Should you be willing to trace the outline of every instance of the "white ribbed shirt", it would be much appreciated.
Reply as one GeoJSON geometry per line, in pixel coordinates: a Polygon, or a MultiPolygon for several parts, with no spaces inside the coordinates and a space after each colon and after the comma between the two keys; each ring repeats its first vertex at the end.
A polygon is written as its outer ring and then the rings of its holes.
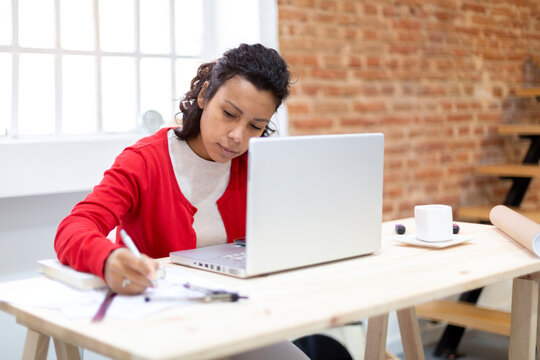
{"type": "Polygon", "coordinates": [[[193,227],[197,235],[197,248],[206,246],[227,243],[227,238],[225,228],[217,206],[216,202],[223,194],[229,182],[231,162],[221,163],[206,160],[196,155],[186,142],[177,138],[174,133],[173,129],[169,129],[168,137],[169,152],[175,176],[181,191],[190,203],[197,208],[194,218],[193,227]]]}

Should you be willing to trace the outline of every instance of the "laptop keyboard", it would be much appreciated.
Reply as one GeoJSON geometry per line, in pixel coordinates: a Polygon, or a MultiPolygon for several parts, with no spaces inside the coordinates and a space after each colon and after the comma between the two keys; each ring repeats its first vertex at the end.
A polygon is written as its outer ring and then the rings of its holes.
{"type": "Polygon", "coordinates": [[[218,258],[225,259],[240,261],[245,261],[246,255],[245,251],[243,251],[241,252],[223,255],[218,258]]]}

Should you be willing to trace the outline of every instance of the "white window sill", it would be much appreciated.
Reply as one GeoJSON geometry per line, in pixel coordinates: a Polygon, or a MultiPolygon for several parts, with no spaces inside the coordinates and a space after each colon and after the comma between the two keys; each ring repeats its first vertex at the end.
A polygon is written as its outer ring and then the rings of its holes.
{"type": "Polygon", "coordinates": [[[5,140],[0,141],[0,198],[5,198],[74,192],[88,191],[98,184],[102,177],[104,171],[111,166],[116,156],[126,147],[134,143],[144,135],[140,134],[131,134],[129,135],[113,135],[89,137],[79,137],[40,139],[27,139],[5,140]]]}

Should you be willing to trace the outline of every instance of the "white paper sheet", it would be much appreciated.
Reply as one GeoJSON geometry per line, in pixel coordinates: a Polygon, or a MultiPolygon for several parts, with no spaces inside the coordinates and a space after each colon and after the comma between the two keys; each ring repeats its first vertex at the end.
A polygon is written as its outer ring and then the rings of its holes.
{"type": "MultiPolygon", "coordinates": [[[[106,317],[135,320],[146,317],[157,312],[176,306],[185,306],[193,303],[193,301],[178,299],[190,297],[198,297],[204,294],[184,288],[183,284],[187,282],[207,288],[234,291],[225,288],[217,282],[213,282],[188,272],[179,267],[168,267],[166,271],[165,279],[158,281],[158,288],[148,288],[144,295],[130,296],[117,295],[113,300],[106,313],[106,317]],[[146,296],[151,297],[150,301],[145,301],[146,296]]],[[[81,290],[70,287],[60,282],[46,278],[37,280],[31,278],[28,284],[23,285],[19,282],[13,282],[13,286],[4,287],[0,293],[0,301],[56,309],[61,310],[68,318],[91,318],[97,311],[106,294],[107,289],[89,290],[81,290]]]]}

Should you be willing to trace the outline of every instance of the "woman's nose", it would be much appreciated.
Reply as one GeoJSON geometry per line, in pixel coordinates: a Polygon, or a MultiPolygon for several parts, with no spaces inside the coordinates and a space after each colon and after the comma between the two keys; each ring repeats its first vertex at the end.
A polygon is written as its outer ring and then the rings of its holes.
{"type": "Polygon", "coordinates": [[[240,125],[235,127],[229,132],[229,136],[235,143],[239,143],[242,141],[243,135],[243,126],[240,125]]]}

